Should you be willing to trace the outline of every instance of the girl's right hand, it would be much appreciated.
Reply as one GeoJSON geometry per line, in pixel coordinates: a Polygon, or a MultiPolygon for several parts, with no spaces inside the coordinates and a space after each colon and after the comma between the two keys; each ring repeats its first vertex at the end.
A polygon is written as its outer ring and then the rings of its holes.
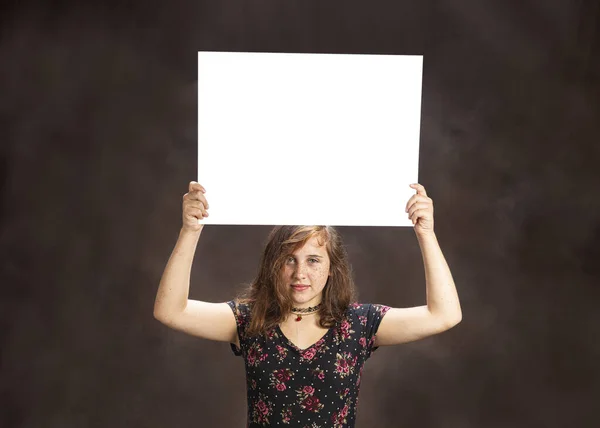
{"type": "Polygon", "coordinates": [[[199,223],[199,220],[209,216],[207,210],[209,206],[204,194],[206,191],[203,186],[196,182],[192,181],[189,185],[189,192],[183,196],[183,230],[188,231],[197,232],[201,231],[204,225],[199,223]]]}

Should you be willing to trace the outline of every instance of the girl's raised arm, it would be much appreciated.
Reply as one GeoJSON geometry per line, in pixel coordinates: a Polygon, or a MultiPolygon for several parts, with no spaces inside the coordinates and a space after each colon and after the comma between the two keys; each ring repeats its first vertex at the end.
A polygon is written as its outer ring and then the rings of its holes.
{"type": "Polygon", "coordinates": [[[167,326],[201,338],[238,344],[237,329],[234,315],[227,303],[212,303],[188,299],[189,293],[191,269],[198,241],[202,232],[203,226],[198,221],[208,216],[207,210],[209,206],[204,194],[205,190],[199,183],[191,182],[189,186],[189,192],[183,196],[183,224],[179,237],[162,276],[154,305],[154,317],[167,326]]]}

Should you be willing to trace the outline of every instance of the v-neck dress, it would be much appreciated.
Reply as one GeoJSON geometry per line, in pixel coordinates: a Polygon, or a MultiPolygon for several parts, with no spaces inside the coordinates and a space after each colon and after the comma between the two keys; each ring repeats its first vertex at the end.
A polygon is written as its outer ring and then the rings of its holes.
{"type": "Polygon", "coordinates": [[[236,318],[240,347],[230,344],[234,354],[244,358],[246,371],[248,416],[248,428],[267,426],[309,428],[350,428],[355,426],[356,413],[361,375],[365,362],[377,348],[373,346],[376,333],[383,316],[391,308],[383,305],[354,303],[348,306],[343,321],[327,331],[321,339],[306,349],[297,348],[276,326],[265,335],[253,337],[246,335],[246,328],[250,323],[251,307],[245,304],[228,301],[236,318]]]}

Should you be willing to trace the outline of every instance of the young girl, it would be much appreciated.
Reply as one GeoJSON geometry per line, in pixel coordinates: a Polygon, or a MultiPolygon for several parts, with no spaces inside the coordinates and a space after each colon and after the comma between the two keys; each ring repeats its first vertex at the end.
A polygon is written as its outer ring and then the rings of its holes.
{"type": "Polygon", "coordinates": [[[204,195],[206,189],[192,181],[183,200],[183,225],[176,245],[165,269],[156,298],[154,316],[168,326],[202,338],[231,343],[233,353],[244,358],[246,370],[249,427],[281,426],[317,428],[321,427],[354,428],[361,374],[365,362],[378,347],[404,343],[445,331],[461,321],[461,309],[451,273],[436,239],[433,228],[433,204],[422,185],[410,185],[417,191],[406,204],[406,213],[413,224],[421,249],[425,266],[427,305],[410,308],[396,308],[375,304],[360,304],[355,301],[355,290],[347,255],[340,237],[334,228],[323,226],[286,226],[273,228],[263,254],[258,275],[244,295],[225,303],[210,303],[188,299],[191,267],[197,243],[204,225],[197,222],[208,216],[208,203],[204,195]]]}

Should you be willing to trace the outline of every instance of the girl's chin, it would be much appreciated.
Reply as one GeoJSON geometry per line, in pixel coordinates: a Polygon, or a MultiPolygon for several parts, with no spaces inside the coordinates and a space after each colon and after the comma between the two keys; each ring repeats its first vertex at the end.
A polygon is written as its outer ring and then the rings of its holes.
{"type": "MultiPolygon", "coordinates": [[[[306,305],[308,304],[314,300],[316,301],[315,296],[307,296],[303,298],[298,298],[298,296],[293,296],[292,301],[295,307],[296,306],[302,305],[306,305]]],[[[311,304],[307,306],[312,306],[312,304],[311,304]]]]}

